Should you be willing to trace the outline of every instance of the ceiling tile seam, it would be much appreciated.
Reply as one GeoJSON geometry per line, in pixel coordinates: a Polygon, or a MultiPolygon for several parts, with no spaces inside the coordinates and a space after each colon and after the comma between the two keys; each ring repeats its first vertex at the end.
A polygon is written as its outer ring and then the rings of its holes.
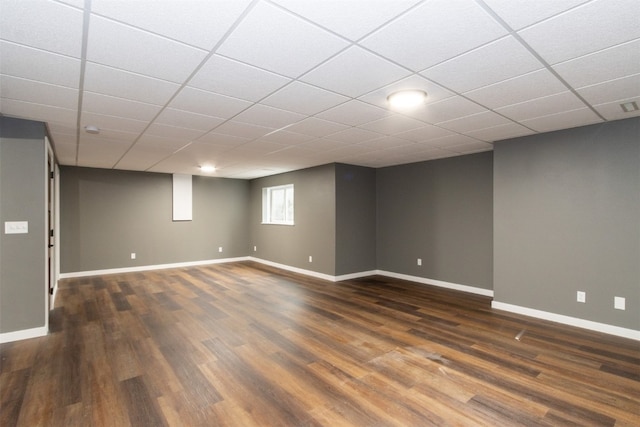
{"type": "Polygon", "coordinates": [[[182,45],[182,46],[198,50],[203,52],[207,52],[209,51],[205,48],[191,44],[187,42],[170,37],[166,35],[155,32],[120,20],[97,12],[92,12],[91,15],[98,18],[104,19],[111,22],[136,30],[161,39],[182,45]]]}
{"type": "MultiPolygon", "coordinates": [[[[542,23],[556,18],[563,15],[574,11],[575,10],[583,7],[600,0],[589,0],[582,3],[578,4],[557,13],[548,17],[546,17],[518,29],[517,31],[523,31],[542,23]]],[[[497,12],[493,11],[498,17],[499,15],[497,12]]],[[[491,9],[488,5],[487,8],[491,9]]]]}
{"type": "Polygon", "coordinates": [[[591,52],[572,58],[559,62],[555,63],[551,65],[553,67],[566,64],[574,61],[586,58],[592,56],[600,54],[609,50],[613,49],[629,44],[636,43],[640,41],[640,37],[624,41],[616,44],[607,46],[604,48],[591,52]]]}
{"type": "MultiPolygon", "coordinates": [[[[248,15],[250,13],[260,0],[253,0],[243,11],[233,24],[229,28],[225,33],[198,65],[194,69],[190,75],[184,80],[180,86],[153,118],[149,121],[147,125],[124,153],[120,157],[115,163],[112,169],[115,169],[117,166],[130,151],[133,147],[150,127],[187,85],[206,63],[215,53],[217,49],[221,46],[232,33],[248,15]]],[[[149,171],[148,170],[167,158],[171,157],[171,155],[148,167],[145,171],[149,171]]]]}
{"type": "Polygon", "coordinates": [[[79,90],[77,87],[67,86],[59,84],[47,82],[40,79],[41,80],[35,80],[28,78],[13,75],[4,73],[0,73],[0,76],[3,76],[10,77],[17,80],[21,80],[27,82],[35,83],[40,85],[53,87],[65,89],[75,90],[79,90]]]}
{"type": "Polygon", "coordinates": [[[0,41],[7,44],[25,48],[52,55],[68,59],[79,61],[80,59],[79,57],[75,56],[44,49],[40,47],[31,46],[26,44],[17,42],[0,37],[0,41]]]}
{"type": "Polygon", "coordinates": [[[389,19],[364,35],[354,41],[333,30],[294,11],[271,0],[263,0],[266,2],[277,8],[302,20],[311,25],[330,33],[335,36],[342,39],[352,45],[357,44],[361,41],[377,32],[420,6],[430,0],[421,0],[415,4],[409,7],[392,18],[389,19]]]}
{"type": "Polygon", "coordinates": [[[501,25],[528,51],[555,77],[587,107],[595,114],[604,121],[608,121],[605,117],[600,114],[587,100],[578,93],[576,89],[571,86],[549,63],[521,37],[519,33],[511,28],[511,26],[496,13],[482,0],[475,0],[478,5],[479,5],[497,21],[501,25]]]}
{"type": "Polygon", "coordinates": [[[93,60],[87,60],[86,62],[89,64],[93,64],[102,67],[121,72],[148,79],[154,80],[159,82],[168,83],[175,85],[179,85],[179,83],[175,81],[169,80],[162,78],[145,74],[130,70],[122,68],[112,65],[103,63],[93,60]]]}
{"type": "Polygon", "coordinates": [[[80,65],[79,81],[78,86],[78,96],[76,130],[76,148],[75,165],[78,166],[80,150],[80,141],[82,117],[82,112],[84,92],[84,86],[86,67],[86,63],[88,43],[91,9],[91,0],[84,0],[83,21],[82,39],[80,65]]]}

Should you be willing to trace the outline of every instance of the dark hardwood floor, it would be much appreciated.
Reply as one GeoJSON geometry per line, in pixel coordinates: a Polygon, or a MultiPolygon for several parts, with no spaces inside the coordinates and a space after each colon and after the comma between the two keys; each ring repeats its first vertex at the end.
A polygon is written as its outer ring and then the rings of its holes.
{"type": "Polygon", "coordinates": [[[51,318],[51,333],[46,337],[0,345],[0,426],[303,426],[582,425],[640,425],[640,343],[634,341],[491,310],[489,298],[381,277],[333,283],[280,271],[251,262],[63,280],[51,318]]]}

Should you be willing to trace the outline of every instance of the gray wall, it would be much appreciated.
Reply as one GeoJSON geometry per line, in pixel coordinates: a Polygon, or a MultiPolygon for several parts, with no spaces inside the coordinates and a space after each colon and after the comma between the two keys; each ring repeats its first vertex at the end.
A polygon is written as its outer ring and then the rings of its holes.
{"type": "Polygon", "coordinates": [[[46,326],[45,314],[47,301],[45,265],[46,232],[45,199],[46,184],[45,169],[45,128],[44,123],[0,117],[0,225],[1,229],[0,252],[0,333],[3,333],[46,326]],[[28,234],[4,234],[4,221],[28,221],[28,234]]]}
{"type": "Polygon", "coordinates": [[[628,328],[640,329],[640,118],[626,120],[521,138],[497,143],[494,152],[494,219],[495,223],[494,292],[497,301],[628,328]],[[615,310],[613,306],[614,296],[626,297],[626,311],[615,310]],[[577,290],[586,291],[586,304],[576,303],[577,290]]]}
{"type": "Polygon", "coordinates": [[[250,184],[251,188],[250,220],[251,235],[250,254],[260,259],[330,275],[335,275],[336,242],[335,233],[336,224],[335,215],[335,165],[331,164],[252,180],[250,184]],[[262,188],[294,183],[294,226],[283,225],[262,224],[262,188]],[[310,255],[314,258],[312,264],[307,260],[310,255]],[[253,253],[253,246],[257,246],[257,251],[253,253]]]}
{"type": "Polygon", "coordinates": [[[381,270],[487,289],[492,289],[493,249],[492,152],[470,155],[377,169],[377,267],[381,270]],[[417,265],[417,258],[422,258],[422,266],[417,265]]]}
{"type": "Polygon", "coordinates": [[[335,168],[336,184],[336,262],[335,275],[340,275],[376,270],[376,169],[343,164],[336,164],[335,168]]]}
{"type": "Polygon", "coordinates": [[[62,166],[61,171],[61,273],[228,258],[246,256],[249,239],[247,227],[248,217],[249,185],[248,181],[193,176],[193,221],[172,221],[172,175],[140,172],[70,167],[62,166]],[[129,259],[132,252],[136,252],[136,260],[129,259]],[[223,253],[217,252],[221,245],[223,253]]]}

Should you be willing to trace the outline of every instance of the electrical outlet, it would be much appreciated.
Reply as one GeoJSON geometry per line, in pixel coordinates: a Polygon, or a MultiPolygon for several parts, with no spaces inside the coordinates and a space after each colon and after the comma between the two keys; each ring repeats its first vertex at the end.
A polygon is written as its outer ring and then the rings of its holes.
{"type": "Polygon", "coordinates": [[[584,303],[586,302],[586,292],[582,291],[577,291],[577,302],[584,303]]]}
{"type": "Polygon", "coordinates": [[[626,310],[626,298],[622,297],[616,297],[618,296],[614,297],[614,308],[620,310],[626,310]]]}
{"type": "Polygon", "coordinates": [[[309,263],[312,263],[313,261],[313,259],[311,255],[310,255],[308,259],[309,259],[309,263]]]}
{"type": "Polygon", "coordinates": [[[134,260],[136,259],[136,253],[131,253],[131,259],[134,260]]]}
{"type": "Polygon", "coordinates": [[[257,250],[257,246],[254,246],[253,249],[254,252],[258,251],[257,250]]]}
{"type": "Polygon", "coordinates": [[[218,252],[221,252],[219,253],[223,252],[223,248],[221,247],[220,247],[218,248],[218,252]]]}
{"type": "Polygon", "coordinates": [[[423,259],[419,258],[417,260],[417,265],[420,266],[422,265],[422,260],[423,259]]]}

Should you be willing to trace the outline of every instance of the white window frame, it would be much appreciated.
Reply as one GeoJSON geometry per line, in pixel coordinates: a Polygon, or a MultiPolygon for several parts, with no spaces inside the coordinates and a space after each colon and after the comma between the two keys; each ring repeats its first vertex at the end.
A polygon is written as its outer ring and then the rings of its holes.
{"type": "Polygon", "coordinates": [[[287,184],[270,187],[264,187],[262,190],[262,224],[290,225],[294,225],[294,184],[287,184]],[[273,210],[273,199],[274,195],[284,190],[285,201],[282,207],[283,211],[280,217],[285,219],[274,219],[273,210]],[[290,209],[287,209],[287,204],[290,203],[290,209]]]}

